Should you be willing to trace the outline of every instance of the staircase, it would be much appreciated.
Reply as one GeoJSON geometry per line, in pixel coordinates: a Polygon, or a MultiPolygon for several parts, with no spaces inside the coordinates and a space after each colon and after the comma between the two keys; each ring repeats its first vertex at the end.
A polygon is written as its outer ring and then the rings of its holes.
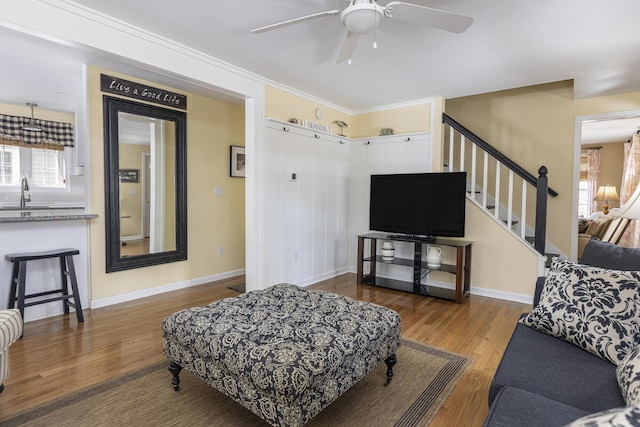
{"type": "Polygon", "coordinates": [[[538,170],[537,178],[492,146],[470,131],[445,113],[442,114],[445,134],[449,133],[449,141],[445,146],[445,168],[449,171],[466,171],[469,183],[468,198],[488,214],[503,224],[518,239],[528,245],[532,244],[536,251],[547,258],[547,265],[556,254],[546,253],[546,235],[547,201],[549,196],[556,197],[559,193],[548,187],[547,168],[542,165],[538,170]],[[535,217],[533,221],[526,222],[531,216],[535,217]]]}

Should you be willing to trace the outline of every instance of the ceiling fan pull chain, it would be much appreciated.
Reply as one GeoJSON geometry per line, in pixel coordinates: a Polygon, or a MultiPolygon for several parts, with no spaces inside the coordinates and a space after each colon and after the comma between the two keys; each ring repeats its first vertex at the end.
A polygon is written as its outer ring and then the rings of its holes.
{"type": "Polygon", "coordinates": [[[372,10],[372,15],[374,23],[374,37],[373,48],[377,50],[377,13],[375,9],[372,10]]]}

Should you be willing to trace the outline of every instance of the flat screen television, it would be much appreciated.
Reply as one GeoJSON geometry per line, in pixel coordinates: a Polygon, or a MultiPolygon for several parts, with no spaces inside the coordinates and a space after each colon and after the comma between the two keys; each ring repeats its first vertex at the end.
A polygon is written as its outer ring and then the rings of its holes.
{"type": "Polygon", "coordinates": [[[465,231],[466,173],[462,172],[371,175],[370,209],[369,228],[374,231],[393,233],[410,237],[423,237],[428,239],[439,236],[446,237],[464,237],[465,231]]]}

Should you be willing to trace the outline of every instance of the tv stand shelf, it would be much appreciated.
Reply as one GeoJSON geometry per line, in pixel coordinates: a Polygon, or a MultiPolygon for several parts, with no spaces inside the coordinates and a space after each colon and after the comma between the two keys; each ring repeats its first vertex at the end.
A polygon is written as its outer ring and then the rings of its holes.
{"type": "Polygon", "coordinates": [[[403,236],[389,235],[381,233],[371,233],[358,236],[357,284],[362,285],[374,285],[425,295],[455,300],[456,303],[461,303],[470,295],[471,241],[443,238],[436,238],[428,243],[422,238],[414,238],[403,236]],[[424,245],[435,245],[456,248],[455,264],[442,263],[440,267],[435,268],[429,267],[422,257],[422,250],[424,245]],[[394,257],[391,261],[383,260],[381,255],[377,254],[377,240],[403,242],[409,242],[414,244],[414,254],[413,259],[394,257]],[[413,282],[377,276],[376,267],[380,264],[391,264],[406,267],[413,268],[413,282]],[[422,276],[433,271],[442,271],[455,275],[455,290],[440,287],[428,281],[421,283],[422,276]],[[365,256],[365,243],[369,240],[370,254],[365,256]],[[368,274],[364,273],[367,263],[369,267],[368,274]]]}

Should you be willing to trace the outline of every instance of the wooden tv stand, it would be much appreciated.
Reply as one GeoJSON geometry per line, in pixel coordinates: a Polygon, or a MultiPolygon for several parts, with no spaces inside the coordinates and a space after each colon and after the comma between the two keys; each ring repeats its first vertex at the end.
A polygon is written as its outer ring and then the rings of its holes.
{"type": "Polygon", "coordinates": [[[358,285],[375,285],[425,295],[455,300],[456,303],[461,303],[470,295],[470,275],[472,242],[462,240],[443,238],[437,238],[433,241],[428,241],[424,239],[390,235],[381,233],[370,233],[368,234],[358,235],[357,281],[358,285]],[[377,252],[377,240],[414,243],[414,254],[413,259],[396,257],[391,261],[385,261],[377,252]],[[422,258],[422,252],[424,245],[433,245],[456,248],[455,264],[448,264],[444,262],[437,268],[428,267],[426,262],[422,258]],[[376,267],[378,263],[391,264],[413,268],[413,278],[411,282],[376,276],[376,267]],[[434,282],[427,281],[421,284],[421,276],[432,271],[441,271],[455,274],[455,290],[440,287],[434,282]],[[369,241],[369,256],[365,255],[365,241],[369,241]],[[365,275],[365,263],[370,267],[365,275]]]}

